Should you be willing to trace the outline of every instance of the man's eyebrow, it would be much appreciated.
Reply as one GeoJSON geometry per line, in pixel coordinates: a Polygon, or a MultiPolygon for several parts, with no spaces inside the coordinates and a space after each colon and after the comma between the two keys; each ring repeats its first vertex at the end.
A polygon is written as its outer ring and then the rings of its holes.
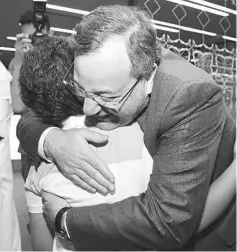
{"type": "MultiPolygon", "coordinates": [[[[100,90],[92,92],[93,94],[98,95],[102,95],[107,94],[108,95],[112,95],[115,93],[111,90],[100,90]]],[[[75,78],[73,79],[75,84],[81,89],[85,91],[85,90],[75,78]]]]}
{"type": "Polygon", "coordinates": [[[111,90],[104,90],[102,91],[95,91],[94,94],[99,95],[109,94],[113,94],[111,90]]]}

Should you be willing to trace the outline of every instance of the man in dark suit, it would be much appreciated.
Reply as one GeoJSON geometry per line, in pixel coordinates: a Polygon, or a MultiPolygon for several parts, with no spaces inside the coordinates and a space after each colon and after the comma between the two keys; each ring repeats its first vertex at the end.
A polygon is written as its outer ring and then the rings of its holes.
{"type": "MultiPolygon", "coordinates": [[[[58,213],[56,219],[56,231],[66,238],[70,237],[78,250],[172,250],[176,249],[217,250],[235,250],[235,199],[220,218],[201,235],[195,235],[203,210],[210,183],[220,176],[232,161],[232,154],[235,137],[235,129],[234,122],[222,98],[221,88],[215,84],[210,76],[175,54],[161,47],[156,40],[156,34],[148,17],[139,9],[122,6],[99,7],[79,23],[76,27],[76,53],[74,63],[74,80],[67,74],[61,78],[66,84],[76,86],[76,96],[83,104],[83,111],[100,128],[110,130],[137,120],[144,132],[144,140],[154,162],[152,175],[146,192],[136,197],[132,197],[111,205],[106,204],[91,207],[75,208],[62,208],[58,213]]],[[[65,165],[76,167],[75,155],[78,158],[81,178],[88,182],[88,177],[84,176],[88,166],[82,164],[83,154],[79,156],[75,146],[88,150],[87,144],[82,139],[91,140],[86,136],[80,136],[80,132],[71,131],[65,132],[58,129],[53,130],[46,136],[49,125],[42,124],[41,120],[29,114],[22,118],[18,127],[18,135],[24,149],[33,157],[37,156],[38,143],[43,132],[44,138],[43,149],[48,159],[54,160],[68,177],[74,178],[76,173],[66,170],[65,165]]],[[[89,187],[95,186],[95,180],[91,181],[89,187]]],[[[72,73],[73,65],[69,68],[68,73],[72,73]]],[[[88,189],[84,182],[80,184],[88,189]]]]}

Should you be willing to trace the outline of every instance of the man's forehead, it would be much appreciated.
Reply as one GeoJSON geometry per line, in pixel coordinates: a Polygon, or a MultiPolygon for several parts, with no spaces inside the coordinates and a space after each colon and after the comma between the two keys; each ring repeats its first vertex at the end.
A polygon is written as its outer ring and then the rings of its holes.
{"type": "Polygon", "coordinates": [[[81,56],[75,56],[75,69],[78,74],[83,78],[104,78],[108,75],[108,78],[113,77],[119,77],[119,75],[130,75],[131,68],[131,64],[128,55],[123,36],[113,36],[105,42],[103,46],[100,49],[93,53],[81,56]]]}

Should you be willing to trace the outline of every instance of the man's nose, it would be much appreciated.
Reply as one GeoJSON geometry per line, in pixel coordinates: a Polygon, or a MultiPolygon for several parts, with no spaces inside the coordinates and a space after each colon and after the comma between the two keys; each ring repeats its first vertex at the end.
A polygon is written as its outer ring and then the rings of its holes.
{"type": "Polygon", "coordinates": [[[90,98],[85,98],[84,100],[83,111],[85,115],[90,116],[94,115],[100,112],[101,108],[99,104],[97,102],[90,98]]]}

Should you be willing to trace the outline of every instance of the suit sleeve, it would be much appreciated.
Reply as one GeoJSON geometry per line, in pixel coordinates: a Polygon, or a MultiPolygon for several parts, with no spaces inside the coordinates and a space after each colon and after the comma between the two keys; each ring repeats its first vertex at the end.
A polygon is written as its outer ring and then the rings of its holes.
{"type": "Polygon", "coordinates": [[[17,136],[20,142],[20,144],[23,149],[30,158],[32,160],[37,160],[38,156],[38,144],[41,134],[51,125],[44,124],[42,120],[38,117],[36,115],[31,109],[27,108],[23,113],[17,125],[17,136]]]}
{"type": "Polygon", "coordinates": [[[162,122],[169,126],[157,141],[157,151],[153,158],[153,169],[147,191],[139,196],[129,198],[117,203],[70,209],[67,215],[67,224],[70,236],[77,250],[173,250],[182,247],[196,230],[199,223],[207,195],[215,160],[225,121],[225,115],[223,111],[222,95],[219,87],[209,91],[208,83],[198,85],[194,83],[177,91],[167,104],[162,122]],[[208,94],[203,93],[206,87],[208,94]]]}

